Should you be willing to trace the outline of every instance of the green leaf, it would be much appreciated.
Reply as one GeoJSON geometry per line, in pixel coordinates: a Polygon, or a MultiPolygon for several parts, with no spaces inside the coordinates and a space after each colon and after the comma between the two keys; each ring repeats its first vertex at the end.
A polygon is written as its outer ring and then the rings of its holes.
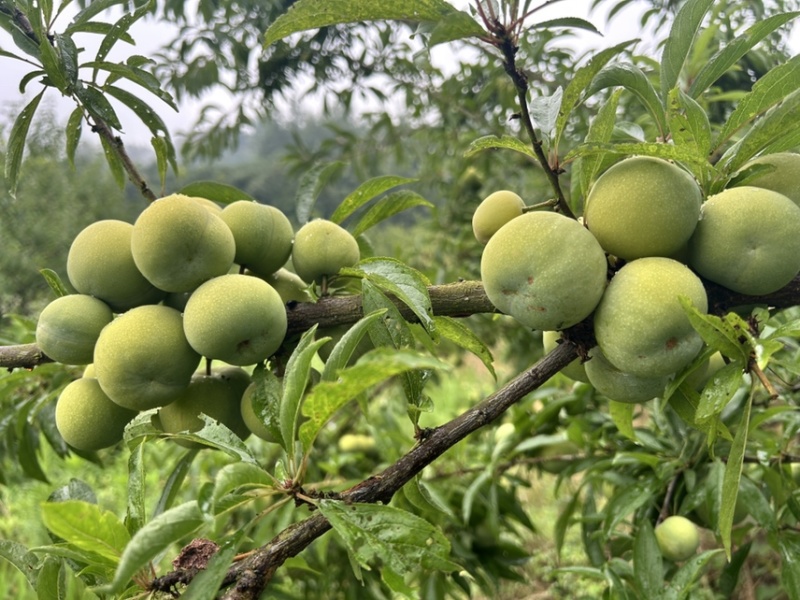
{"type": "Polygon", "coordinates": [[[707,157],[710,151],[711,141],[711,126],[705,110],[692,98],[679,89],[675,88],[669,92],[667,103],[667,120],[671,136],[675,144],[683,147],[692,149],[699,159],[707,157]]]}
{"type": "Polygon", "coordinates": [[[168,437],[215,448],[224,452],[234,459],[250,463],[257,464],[255,457],[248,447],[237,434],[223,424],[201,412],[199,417],[204,423],[202,428],[194,432],[183,432],[169,435],[168,437]]]}
{"type": "Polygon", "coordinates": [[[72,294],[72,292],[66,287],[57,273],[51,269],[44,268],[39,270],[39,271],[56,297],[60,297],[72,294]]]}
{"type": "Polygon", "coordinates": [[[194,448],[187,451],[175,465],[164,483],[159,499],[153,511],[153,517],[160,515],[172,507],[178,495],[181,485],[189,471],[192,463],[199,452],[199,448],[194,448]]]}
{"type": "Polygon", "coordinates": [[[800,542],[795,534],[785,531],[779,536],[778,543],[781,556],[781,579],[782,589],[785,590],[790,600],[800,600],[800,542]]]}
{"type": "Polygon", "coordinates": [[[204,522],[204,516],[198,505],[197,501],[193,500],[174,507],[158,515],[136,532],[123,552],[120,562],[108,591],[112,593],[118,593],[124,590],[133,576],[170,545],[198,529],[204,522]]]}
{"type": "Polygon", "coordinates": [[[219,590],[231,565],[244,536],[245,531],[241,528],[230,538],[225,541],[210,559],[206,567],[195,576],[180,596],[182,600],[213,600],[218,597],[219,590]]]}
{"type": "Polygon", "coordinates": [[[281,436],[290,459],[294,458],[294,450],[296,437],[301,416],[301,402],[306,391],[310,375],[312,361],[318,349],[331,338],[314,339],[317,327],[316,324],[304,333],[288,360],[283,380],[284,385],[280,408],[280,422],[281,436]]]}
{"type": "Polygon", "coordinates": [[[535,125],[540,130],[542,137],[548,140],[552,138],[560,111],[563,98],[563,90],[560,85],[551,95],[547,95],[537,96],[531,99],[529,109],[535,125]]]}
{"type": "Polygon", "coordinates": [[[0,540],[0,559],[4,559],[24,575],[31,586],[35,587],[39,573],[39,559],[22,544],[18,542],[10,540],[0,540]]]}
{"type": "MultiPolygon", "coordinates": [[[[588,89],[586,96],[590,97],[602,89],[619,86],[631,92],[638,99],[653,118],[662,137],[667,132],[666,117],[663,105],[655,89],[649,79],[639,67],[630,63],[621,63],[605,66],[597,75],[588,89]]],[[[611,138],[593,140],[587,138],[587,141],[607,141],[611,138]]]]}
{"type": "Polygon", "coordinates": [[[611,154],[625,156],[641,155],[646,156],[652,156],[683,163],[706,165],[708,159],[699,156],[690,149],[666,143],[643,142],[604,143],[594,142],[579,145],[571,150],[562,161],[562,165],[581,157],[600,154],[600,155],[611,154]]]}
{"type": "Polygon", "coordinates": [[[214,484],[212,496],[215,502],[223,497],[227,494],[242,487],[271,487],[274,482],[270,478],[266,471],[256,464],[243,462],[237,462],[226,465],[218,471],[214,479],[214,484]]]}
{"type": "Polygon", "coordinates": [[[355,268],[342,270],[342,274],[351,274],[363,277],[385,292],[395,296],[412,310],[421,323],[429,333],[433,332],[435,327],[432,315],[432,307],[427,287],[431,284],[423,274],[402,262],[396,259],[385,257],[376,257],[363,260],[355,268]]]}
{"type": "MultiPolygon", "coordinates": [[[[177,111],[178,109],[172,97],[163,87],[161,83],[154,75],[143,69],[126,64],[101,61],[92,61],[80,65],[84,68],[107,71],[110,74],[102,88],[107,91],[113,86],[110,85],[120,79],[125,79],[142,87],[156,96],[177,111]]],[[[139,104],[145,104],[143,100],[137,96],[135,96],[139,104]]]]}
{"type": "Polygon", "coordinates": [[[548,30],[562,27],[580,29],[601,35],[601,33],[592,23],[581,18],[573,17],[562,17],[536,23],[532,23],[528,26],[530,30],[543,29],[548,30]]]}
{"type": "Polygon", "coordinates": [[[126,180],[126,174],[124,166],[116,149],[106,138],[101,136],[100,139],[106,161],[116,182],[120,189],[124,188],[126,180]]]}
{"type": "Polygon", "coordinates": [[[81,136],[82,128],[83,112],[79,106],[70,115],[68,119],[65,132],[66,142],[66,155],[71,167],[75,169],[75,154],[81,136]]]}
{"type": "Polygon", "coordinates": [[[476,334],[460,321],[451,317],[441,316],[434,316],[436,331],[441,337],[454,343],[473,354],[480,359],[495,379],[497,378],[493,363],[494,361],[491,351],[481,339],[476,334]]]}
{"type": "Polygon", "coordinates": [[[720,420],[706,421],[701,422],[697,420],[696,415],[699,404],[699,394],[687,384],[683,384],[678,388],[673,391],[669,398],[669,405],[685,423],[711,437],[720,436],[725,440],[732,441],[733,437],[727,427],[720,420]]]}
{"type": "Polygon", "coordinates": [[[231,185],[208,180],[200,180],[188,184],[182,187],[178,193],[190,196],[194,196],[208,199],[221,204],[228,204],[240,200],[247,200],[256,201],[254,198],[245,192],[231,185]]]}
{"type": "Polygon", "coordinates": [[[146,486],[145,481],[144,452],[145,445],[140,437],[140,443],[132,449],[128,460],[127,509],[125,520],[125,526],[129,533],[134,533],[146,522],[145,491],[146,486]]]}
{"type": "Polygon", "coordinates": [[[706,422],[719,415],[741,386],[744,377],[743,366],[741,362],[735,361],[726,365],[714,374],[706,385],[701,393],[696,415],[696,421],[700,423],[706,422]]]}
{"type": "Polygon", "coordinates": [[[734,329],[732,325],[716,315],[700,313],[690,300],[684,296],[680,296],[679,299],[687,315],[692,326],[699,334],[708,346],[718,351],[725,356],[736,361],[745,361],[749,353],[739,340],[740,332],[734,329]]]}
{"type": "MultiPolygon", "coordinates": [[[[174,150],[171,152],[171,143],[164,137],[157,135],[151,137],[151,146],[153,147],[156,157],[156,164],[159,176],[159,180],[162,190],[166,184],[166,180],[170,158],[170,153],[174,161],[174,150]]],[[[175,162],[173,165],[177,173],[177,165],[175,162]]]]}
{"type": "MultiPolygon", "coordinates": [[[[589,143],[608,143],[611,139],[614,129],[618,104],[622,90],[615,90],[610,96],[608,100],[602,104],[597,114],[590,124],[585,141],[589,143]]],[[[603,164],[603,154],[593,154],[580,158],[580,197],[586,198],[603,164]]]]}
{"type": "Polygon", "coordinates": [[[313,165],[301,176],[299,181],[295,199],[297,221],[302,225],[310,220],[312,211],[319,195],[326,184],[333,178],[337,176],[346,165],[346,163],[339,161],[327,163],[317,163],[313,165]]]}
{"type": "Polygon", "coordinates": [[[394,507],[377,504],[346,503],[330,500],[320,500],[319,510],[328,520],[344,542],[350,553],[362,568],[369,570],[378,560],[400,575],[419,574],[420,570],[460,571],[461,567],[449,560],[450,544],[441,530],[430,523],[413,514],[394,507]]]}
{"type": "Polygon", "coordinates": [[[353,229],[352,234],[358,236],[379,223],[399,213],[414,207],[423,206],[433,209],[434,205],[417,193],[410,190],[400,190],[382,198],[375,203],[359,221],[353,229]]]}
{"type": "Polygon", "coordinates": [[[42,504],[42,519],[46,527],[53,533],[77,548],[95,553],[117,564],[126,545],[131,539],[128,530],[116,515],[99,507],[95,504],[77,500],[68,500],[59,502],[46,502],[42,504]]]}
{"type": "Polygon", "coordinates": [[[289,10],[274,21],[266,31],[264,45],[267,46],[294,33],[340,24],[379,20],[399,20],[415,22],[428,21],[438,21],[459,11],[443,0],[395,0],[388,2],[381,0],[362,0],[355,2],[348,0],[299,0],[293,4],[289,10]]]}
{"type": "Polygon", "coordinates": [[[652,489],[646,485],[640,484],[635,484],[622,488],[612,496],[607,505],[605,511],[605,517],[604,530],[607,536],[626,517],[652,499],[652,489]]]}
{"type": "Polygon", "coordinates": [[[724,474],[722,490],[722,503],[719,516],[719,529],[726,555],[729,561],[731,559],[732,539],[732,530],[736,501],[739,489],[749,429],[751,411],[753,399],[752,393],[744,406],[741,419],[732,444],[730,450],[724,474]]]}
{"type": "MultiPolygon", "coordinates": [[[[146,103],[138,96],[121,88],[111,85],[106,85],[104,89],[105,93],[117,99],[130,109],[142,122],[154,136],[163,137],[170,148],[171,152],[171,162],[175,164],[175,153],[167,126],[158,114],[146,103]]],[[[178,167],[173,167],[176,171],[178,167]]]]}
{"type": "Polygon", "coordinates": [[[450,507],[435,494],[431,490],[427,484],[422,479],[419,474],[402,487],[403,494],[408,501],[412,505],[420,511],[429,512],[439,515],[444,514],[450,519],[455,521],[457,517],[450,507]]]}
{"type": "Polygon", "coordinates": [[[705,63],[692,82],[688,92],[690,96],[697,98],[733,66],[757,44],[775,30],[800,15],[800,11],[773,15],[757,22],[723,47],[705,63]]]}
{"type": "Polygon", "coordinates": [[[437,359],[409,350],[398,350],[376,349],[367,353],[353,366],[340,370],[335,381],[323,381],[316,385],[306,398],[302,407],[302,415],[308,418],[300,427],[299,436],[305,451],[310,448],[320,430],[336,411],[345,404],[370,388],[396,375],[413,370],[447,370],[449,366],[437,359]]]}
{"type": "Polygon", "coordinates": [[[67,94],[67,79],[62,69],[57,52],[48,38],[44,37],[40,42],[39,46],[42,65],[47,75],[48,83],[56,88],[63,94],[67,94]]]}
{"type": "Polygon", "coordinates": [[[717,549],[705,551],[685,562],[672,577],[666,592],[663,596],[664,600],[684,600],[690,597],[691,591],[696,591],[697,587],[696,583],[708,563],[722,551],[717,549]]]}
{"type": "Polygon", "coordinates": [[[637,441],[636,435],[633,426],[633,415],[635,407],[634,404],[614,401],[610,399],[609,404],[609,415],[621,434],[635,442],[637,441]]]}
{"type": "Polygon", "coordinates": [[[688,56],[695,37],[702,24],[704,17],[715,0],[689,0],[679,9],[664,45],[661,61],[661,83],[662,97],[666,99],[670,91],[677,86],[681,72],[688,56]]]}
{"type": "Polygon", "coordinates": [[[252,376],[252,384],[254,388],[252,398],[253,409],[255,413],[270,434],[271,439],[280,444],[286,450],[280,427],[280,415],[281,399],[283,395],[282,382],[274,373],[263,364],[259,364],[254,370],[252,376]]]}
{"type": "Polygon", "coordinates": [[[488,135],[477,139],[472,142],[464,153],[464,157],[469,158],[485,150],[508,149],[518,152],[535,160],[536,155],[529,145],[526,144],[521,140],[515,137],[507,135],[500,137],[493,135],[488,135]]]}
{"type": "Polygon", "coordinates": [[[734,110],[724,123],[714,143],[714,151],[718,150],[740,129],[754,120],[770,108],[778,104],[791,93],[800,88],[800,55],[796,55],[784,63],[773,68],[755,82],[750,92],[745,95],[736,105],[734,110]]]}
{"type": "Polygon", "coordinates": [[[352,325],[336,344],[332,350],[327,360],[321,377],[321,381],[334,381],[338,376],[339,371],[347,366],[355,350],[374,322],[386,313],[386,309],[380,309],[366,315],[356,323],[352,325]]]}
{"type": "Polygon", "coordinates": [[[727,151],[719,161],[719,165],[725,173],[732,173],[757,154],[768,148],[774,149],[775,145],[784,138],[788,137],[793,140],[800,126],[800,88],[791,93],[757,120],[738,142],[727,151]]]}
{"type": "Polygon", "coordinates": [[[557,151],[560,139],[564,132],[570,115],[578,104],[581,97],[595,77],[608,62],[638,40],[628,40],[593,55],[587,64],[581,67],[571,75],[569,84],[565,88],[556,124],[553,146],[557,151]]]}
{"type": "Polygon", "coordinates": [[[330,220],[339,225],[357,210],[374,198],[397,186],[417,181],[417,179],[403,177],[391,175],[379,176],[368,180],[360,185],[344,199],[331,216],[330,220]]]}
{"type": "Polygon", "coordinates": [[[133,13],[126,13],[115,22],[114,25],[104,37],[96,54],[96,62],[104,61],[106,57],[116,44],[128,31],[132,25],[150,12],[154,4],[154,0],[150,0],[140,5],[133,13]]]}
{"type": "Polygon", "coordinates": [[[457,10],[445,15],[437,21],[432,31],[427,46],[432,47],[439,44],[471,37],[481,37],[487,35],[482,26],[466,12],[457,10]]]}
{"type": "Polygon", "coordinates": [[[86,109],[94,118],[102,120],[112,128],[121,131],[122,127],[115,111],[103,92],[92,86],[78,88],[75,93],[78,98],[86,109]]]}
{"type": "Polygon", "coordinates": [[[70,24],[66,29],[67,33],[71,31],[75,28],[84,24],[91,20],[91,18],[114,6],[125,3],[125,0],[96,0],[86,4],[86,6],[75,16],[70,24]]]}
{"type": "Polygon", "coordinates": [[[640,597],[655,600],[662,596],[663,576],[663,566],[662,555],[657,542],[652,525],[648,520],[644,519],[639,524],[637,533],[634,539],[633,552],[633,565],[635,582],[640,597]]]}
{"type": "Polygon", "coordinates": [[[19,173],[22,161],[26,138],[34,115],[39,105],[45,90],[41,90],[18,114],[11,129],[6,146],[5,166],[4,171],[6,185],[10,195],[15,199],[19,173]]]}

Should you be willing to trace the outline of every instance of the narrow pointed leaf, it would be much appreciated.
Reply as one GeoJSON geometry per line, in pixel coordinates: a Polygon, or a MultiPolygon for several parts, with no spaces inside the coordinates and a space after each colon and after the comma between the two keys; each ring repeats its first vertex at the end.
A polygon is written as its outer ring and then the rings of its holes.
{"type": "Polygon", "coordinates": [[[65,134],[66,138],[66,155],[71,167],[75,168],[75,155],[78,144],[80,140],[82,130],[83,112],[79,106],[70,115],[67,122],[65,134]]]}
{"type": "Polygon", "coordinates": [[[179,191],[179,193],[191,196],[196,196],[208,199],[221,204],[228,204],[240,200],[247,200],[256,201],[253,197],[242,190],[231,185],[226,184],[213,181],[202,180],[193,182],[182,187],[179,191]]]}
{"type": "Polygon", "coordinates": [[[20,168],[21,167],[25,143],[32,120],[44,93],[42,89],[20,112],[14,122],[9,135],[6,149],[5,166],[4,172],[7,187],[11,196],[15,198],[20,168]]]}
{"type": "Polygon", "coordinates": [[[736,501],[740,484],[750,422],[750,416],[753,398],[752,393],[744,406],[741,419],[732,444],[730,450],[724,474],[722,492],[722,503],[719,516],[719,529],[726,555],[730,561],[732,548],[732,530],[736,501]]]}
{"type": "MultiPolygon", "coordinates": [[[[585,142],[590,143],[608,143],[611,139],[616,119],[616,111],[622,90],[615,90],[606,102],[602,104],[597,114],[590,124],[585,142]]],[[[580,159],[580,196],[585,199],[602,165],[603,158],[601,154],[586,155],[580,159]]]]}
{"type": "Polygon", "coordinates": [[[77,88],[76,94],[86,109],[91,115],[104,121],[112,128],[120,131],[122,127],[117,115],[109,101],[101,91],[96,88],[91,86],[77,88]]]}
{"type": "Polygon", "coordinates": [[[493,357],[491,351],[481,339],[471,330],[459,320],[443,316],[434,316],[434,320],[437,332],[441,337],[454,343],[473,354],[480,359],[495,379],[497,378],[493,363],[493,357]]]}
{"type": "Polygon", "coordinates": [[[387,176],[380,176],[367,180],[346,197],[336,209],[329,219],[335,223],[340,224],[366,203],[387,191],[397,186],[418,181],[415,179],[391,175],[387,176]]]}
{"type": "Polygon", "coordinates": [[[366,315],[352,326],[347,331],[336,344],[330,353],[321,376],[321,381],[331,381],[335,380],[340,370],[346,367],[353,353],[374,322],[386,313],[386,309],[380,309],[366,315]]]}
{"type": "Polygon", "coordinates": [[[611,400],[609,403],[609,414],[621,434],[633,441],[637,441],[633,425],[634,404],[618,402],[611,400]]]}
{"type": "Polygon", "coordinates": [[[698,162],[709,154],[711,143],[711,126],[705,110],[692,98],[677,88],[670,91],[667,101],[667,116],[670,133],[675,144],[692,149],[698,157],[698,162]]]}
{"type": "Polygon", "coordinates": [[[688,0],[678,11],[664,46],[661,61],[661,83],[662,97],[666,99],[670,90],[677,86],[681,72],[688,56],[695,37],[704,19],[714,0],[688,0]]]}
{"type": "Polygon", "coordinates": [[[707,164],[707,158],[698,156],[693,150],[670,144],[662,143],[637,142],[633,143],[607,143],[592,142],[579,145],[569,152],[562,161],[562,165],[581,157],[608,153],[625,156],[637,155],[652,156],[689,164],[707,164]]]}
{"type": "Polygon", "coordinates": [[[358,236],[385,220],[399,213],[415,207],[423,206],[430,209],[434,209],[434,205],[417,193],[410,190],[399,190],[399,191],[389,194],[378,200],[366,213],[359,221],[353,229],[352,234],[358,236]]]}
{"type": "Polygon", "coordinates": [[[654,600],[660,597],[663,584],[663,565],[662,556],[651,523],[643,519],[639,524],[633,547],[633,564],[635,583],[640,597],[654,600]]]}
{"type": "Polygon", "coordinates": [[[286,450],[280,427],[280,409],[283,392],[281,380],[262,364],[253,369],[252,384],[254,388],[252,399],[253,409],[255,413],[269,433],[270,437],[282,446],[286,450]]]}
{"type": "Polygon", "coordinates": [[[172,507],[177,497],[183,482],[190,469],[191,465],[199,452],[199,448],[194,448],[187,451],[175,465],[164,482],[161,494],[153,512],[153,519],[172,507]]]}
{"type": "Polygon", "coordinates": [[[431,33],[428,44],[431,47],[443,43],[473,37],[480,37],[487,34],[481,25],[467,13],[463,11],[454,11],[438,19],[431,33]]]}
{"type": "Polygon", "coordinates": [[[25,576],[31,586],[35,586],[39,570],[38,565],[40,560],[33,554],[22,544],[18,542],[9,540],[0,540],[0,559],[5,559],[25,576]]]}
{"type": "Polygon", "coordinates": [[[346,163],[339,161],[327,163],[318,163],[313,165],[301,176],[299,181],[295,199],[296,211],[296,216],[298,221],[301,225],[310,220],[312,211],[319,195],[326,184],[333,178],[339,174],[344,167],[346,163]]]}
{"type": "Polygon", "coordinates": [[[536,156],[531,147],[516,137],[505,135],[498,137],[494,135],[488,135],[472,141],[463,155],[467,158],[471,157],[483,151],[488,150],[507,149],[515,151],[535,160],[536,156]]]}
{"type": "Polygon", "coordinates": [[[664,600],[685,600],[691,597],[691,593],[697,589],[697,581],[702,574],[707,564],[721,552],[721,550],[707,550],[687,561],[680,568],[671,578],[666,592],[663,596],[664,600]]]}
{"type": "Polygon", "coordinates": [[[696,414],[696,422],[703,423],[719,415],[740,388],[744,376],[742,363],[735,361],[726,365],[713,375],[701,394],[696,414]]]}
{"type": "Polygon", "coordinates": [[[57,298],[71,294],[70,290],[65,285],[58,274],[54,270],[44,268],[39,271],[57,298]]]}

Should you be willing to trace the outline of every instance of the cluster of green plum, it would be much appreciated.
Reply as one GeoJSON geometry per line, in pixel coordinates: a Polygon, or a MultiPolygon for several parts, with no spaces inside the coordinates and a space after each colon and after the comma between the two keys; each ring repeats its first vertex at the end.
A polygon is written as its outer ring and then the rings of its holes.
{"type": "Polygon", "coordinates": [[[697,356],[704,343],[692,327],[678,298],[685,297],[702,313],[709,309],[703,278],[745,295],[758,296],[773,293],[790,282],[800,270],[800,154],[779,154],[760,157],[742,169],[738,185],[706,199],[694,178],[675,163],[652,157],[631,157],[614,164],[597,179],[587,198],[582,222],[554,212],[527,210],[520,196],[510,191],[494,192],[477,207],[472,222],[476,239],[484,244],[480,270],[487,296],[497,309],[529,327],[547,332],[568,328],[592,316],[596,345],[583,365],[572,365],[568,373],[589,383],[609,398],[624,402],[643,402],[660,395],[669,379],[697,356]]]}
{"type": "Polygon", "coordinates": [[[252,432],[264,438],[268,433],[252,411],[250,377],[246,368],[268,359],[279,349],[287,333],[286,302],[311,300],[308,282],[320,282],[359,261],[359,248],[353,236],[335,223],[321,219],[309,221],[295,233],[289,219],[277,208],[244,199],[221,207],[206,199],[175,194],[156,200],[141,213],[134,224],[106,219],[89,225],[74,238],[67,259],[67,276],[75,293],[59,297],[46,306],[38,320],[36,338],[41,351],[54,361],[72,365],[89,365],[83,377],[67,385],[56,403],[56,425],[65,441],[78,450],[91,451],[110,446],[121,440],[125,425],[140,411],[159,409],[154,422],[166,432],[196,431],[204,424],[198,415],[204,412],[244,438],[252,432]],[[212,359],[225,364],[221,369],[210,369],[212,359]],[[291,257],[296,274],[284,268],[291,257]]]}

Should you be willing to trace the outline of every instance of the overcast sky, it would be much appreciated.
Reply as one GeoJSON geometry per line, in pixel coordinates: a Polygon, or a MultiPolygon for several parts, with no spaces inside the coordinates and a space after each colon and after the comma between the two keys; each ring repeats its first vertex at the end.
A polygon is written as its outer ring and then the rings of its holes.
{"type": "MultiPolygon", "coordinates": [[[[589,20],[603,33],[603,38],[586,32],[576,39],[576,44],[585,48],[603,48],[633,37],[648,37],[638,27],[641,10],[638,6],[629,7],[613,21],[614,28],[609,28],[605,22],[605,11],[589,15],[590,0],[566,0],[552,5],[537,13],[536,20],[541,21],[564,16],[579,17],[589,20]]],[[[4,121],[17,112],[21,104],[33,97],[41,89],[35,80],[30,83],[25,98],[21,99],[17,86],[21,77],[31,69],[29,65],[0,56],[0,108],[4,121]]],[[[150,21],[136,24],[130,33],[137,42],[137,47],[119,42],[108,59],[122,61],[130,54],[147,54],[155,51],[164,40],[171,38],[171,25],[150,21]]],[[[179,139],[180,131],[189,128],[194,121],[204,101],[187,102],[180,106],[180,112],[176,113],[160,101],[153,97],[151,104],[166,122],[173,136],[179,139]]],[[[132,145],[149,145],[150,132],[123,108],[119,115],[125,129],[125,141],[132,145]]],[[[57,92],[50,90],[45,97],[56,112],[57,118],[64,121],[75,106],[69,100],[58,97],[57,92]]],[[[445,44],[435,48],[434,59],[442,64],[454,64],[449,46],[445,44]]],[[[0,34],[0,49],[7,50],[15,49],[8,36],[3,30],[0,34]]],[[[100,36],[85,36],[79,42],[89,48],[100,36]]],[[[453,0],[453,4],[462,9],[468,4],[468,0],[453,0]]],[[[62,27],[72,18],[72,14],[64,14],[60,22],[62,27]]],[[[223,95],[215,99],[224,99],[223,95]]]]}

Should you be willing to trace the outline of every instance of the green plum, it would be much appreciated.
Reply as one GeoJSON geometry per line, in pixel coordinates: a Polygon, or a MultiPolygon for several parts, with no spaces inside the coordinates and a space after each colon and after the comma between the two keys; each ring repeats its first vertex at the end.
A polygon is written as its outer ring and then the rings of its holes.
{"type": "Polygon", "coordinates": [[[92,362],[95,344],[103,328],[113,320],[112,310],[103,301],[88,295],[73,294],[60,297],[49,303],[41,312],[36,329],[36,343],[45,355],[57,362],[73,365],[84,365],[92,362]]]}
{"type": "Polygon", "coordinates": [[[646,402],[656,397],[661,396],[668,382],[668,377],[642,377],[621,371],[612,365],[603,355],[601,350],[596,347],[590,353],[590,359],[584,364],[586,375],[590,384],[599,392],[611,400],[626,403],[637,403],[646,402]]]}
{"type": "MultiPolygon", "coordinates": [[[[561,373],[572,380],[587,383],[589,382],[586,373],[585,366],[578,357],[561,370],[561,373]]],[[[560,333],[556,331],[544,331],[542,335],[543,349],[546,354],[555,349],[558,345],[558,341],[560,338],[560,333]]]]}
{"type": "Polygon", "coordinates": [[[691,236],[698,222],[702,199],[701,189],[692,176],[678,166],[660,158],[639,156],[626,159],[613,165],[598,178],[587,197],[584,218],[589,229],[608,253],[626,260],[650,256],[674,256],[691,236]]]}
{"type": "Polygon", "coordinates": [[[525,204],[521,197],[515,193],[507,190],[500,190],[489,195],[480,203],[473,214],[472,225],[474,236],[481,244],[486,244],[493,235],[506,223],[523,214],[525,204]]]}
{"type": "Polygon", "coordinates": [[[783,194],[800,207],[800,153],[781,152],[761,156],[752,160],[743,167],[741,171],[756,165],[767,165],[773,167],[771,170],[749,177],[744,181],[744,185],[767,189],[783,194]]]}
{"type": "Polygon", "coordinates": [[[360,260],[360,252],[358,243],[351,233],[337,224],[325,219],[316,219],[307,223],[297,231],[292,252],[292,261],[298,276],[304,281],[321,283],[323,279],[335,276],[341,268],[354,266],[360,260]]]}
{"type": "Polygon", "coordinates": [[[512,220],[495,233],[484,248],[481,261],[481,276],[487,296],[494,306],[526,326],[542,330],[560,330],[576,324],[590,315],[600,300],[606,285],[607,263],[604,252],[592,234],[573,219],[551,212],[528,212],[512,220]]]}
{"type": "Polygon", "coordinates": [[[685,561],[695,555],[700,544],[698,528],[693,522],[682,516],[675,515],[668,517],[655,528],[655,534],[658,546],[665,558],[678,562],[685,561]]]}
{"type": "Polygon", "coordinates": [[[222,210],[221,217],[233,233],[236,245],[235,262],[257,274],[264,276],[272,274],[283,266],[291,255],[294,232],[291,223],[284,213],[275,207],[253,201],[241,200],[228,205],[222,210]]]}

